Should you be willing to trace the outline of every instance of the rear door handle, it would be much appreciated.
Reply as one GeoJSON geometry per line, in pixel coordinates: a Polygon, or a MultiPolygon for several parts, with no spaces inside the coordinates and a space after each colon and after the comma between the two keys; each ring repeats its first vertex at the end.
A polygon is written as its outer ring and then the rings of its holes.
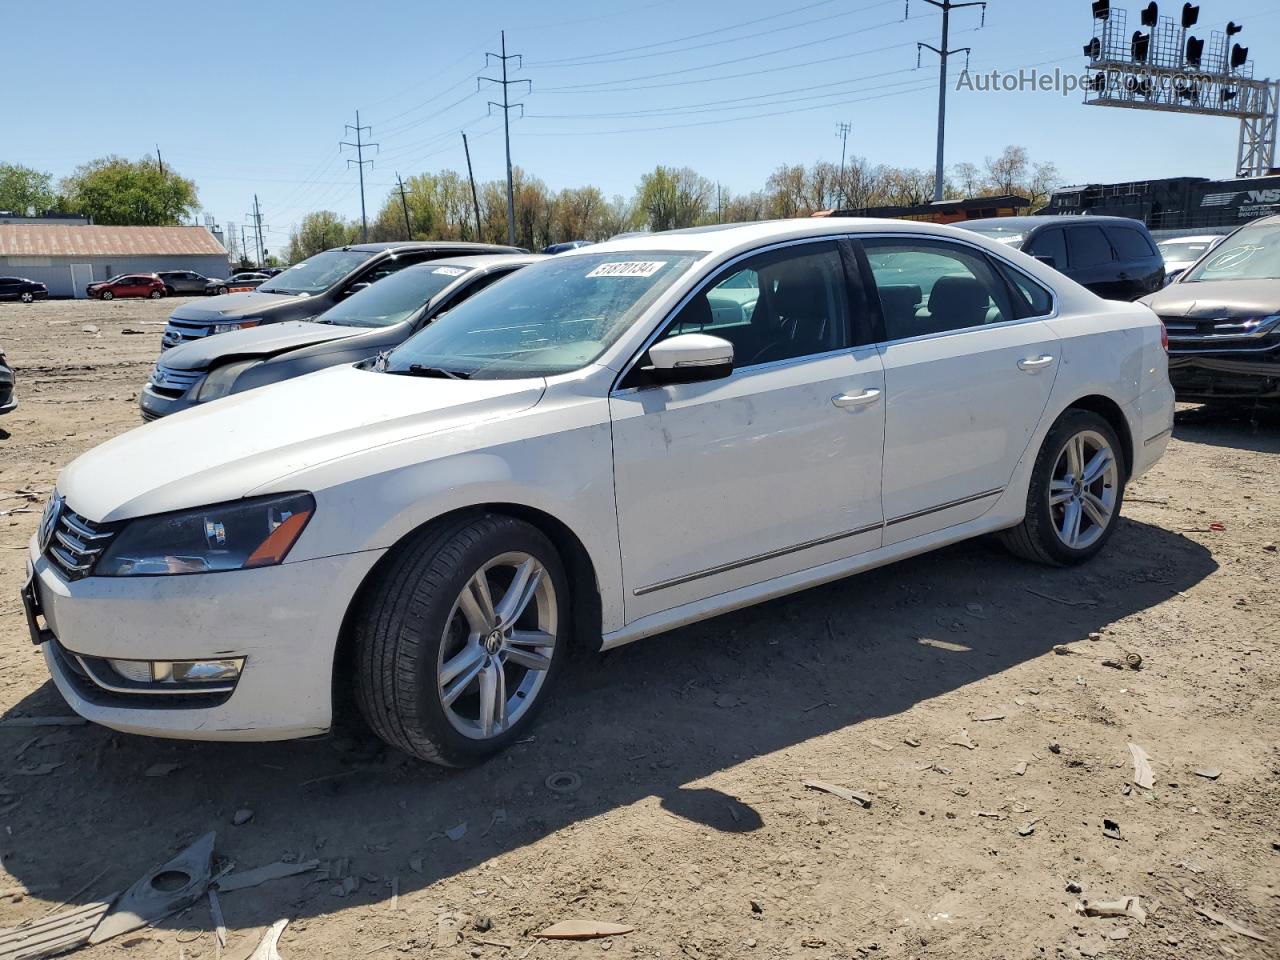
{"type": "Polygon", "coordinates": [[[1042,369],[1051,365],[1054,361],[1054,357],[1047,355],[1043,355],[1035,358],[1024,358],[1018,362],[1018,369],[1025,371],[1034,371],[1042,369]]]}
{"type": "Polygon", "coordinates": [[[857,395],[841,394],[832,398],[832,402],[836,407],[846,408],[866,405],[877,401],[882,393],[879,389],[868,389],[857,395]]]}

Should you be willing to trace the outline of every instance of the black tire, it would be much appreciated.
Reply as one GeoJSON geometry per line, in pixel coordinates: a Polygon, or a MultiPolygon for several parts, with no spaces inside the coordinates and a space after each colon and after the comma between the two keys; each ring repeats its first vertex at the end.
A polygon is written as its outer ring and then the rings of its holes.
{"type": "Polygon", "coordinates": [[[531,525],[504,515],[485,515],[429,526],[396,548],[364,592],[353,620],[357,704],[368,725],[384,742],[423,760],[446,766],[466,766],[483,761],[525,735],[551,690],[568,651],[571,606],[568,582],[560,556],[548,538],[531,525]],[[558,612],[555,644],[549,655],[551,663],[532,701],[519,707],[524,712],[500,732],[481,740],[458,731],[446,711],[437,674],[456,602],[473,575],[488,563],[512,551],[530,555],[548,574],[558,612]]]}
{"type": "Polygon", "coordinates": [[[105,301],[109,301],[114,299],[114,295],[111,291],[107,290],[101,293],[101,299],[105,301]]]}
{"type": "Polygon", "coordinates": [[[1067,566],[1083,563],[1097,554],[1111,537],[1118,523],[1127,481],[1125,455],[1115,431],[1104,417],[1091,411],[1073,408],[1064,412],[1047,434],[1032,469],[1024,520],[1019,526],[1002,532],[1001,539],[1006,549],[1022,559],[1053,566],[1067,566]],[[1058,521],[1050,504],[1050,485],[1060,458],[1064,456],[1068,441],[1081,434],[1101,435],[1109,446],[1115,460],[1114,503],[1106,524],[1092,541],[1079,548],[1070,546],[1058,532],[1058,521]]]}
{"type": "Polygon", "coordinates": [[[216,289],[216,295],[225,295],[229,292],[227,286],[218,286],[216,289]]]}

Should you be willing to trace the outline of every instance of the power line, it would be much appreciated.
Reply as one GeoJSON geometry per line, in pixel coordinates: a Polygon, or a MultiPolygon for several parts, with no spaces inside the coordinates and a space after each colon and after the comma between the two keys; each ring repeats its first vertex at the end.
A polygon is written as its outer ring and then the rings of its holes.
{"type": "Polygon", "coordinates": [[[485,77],[477,78],[477,91],[486,82],[502,85],[502,104],[489,100],[489,108],[499,107],[503,112],[506,151],[508,232],[508,238],[511,245],[515,245],[515,226],[509,118],[511,109],[519,107],[523,116],[523,103],[512,104],[509,100],[509,86],[522,83],[528,84],[531,92],[531,79],[509,80],[507,65],[509,60],[517,60],[517,68],[522,67],[522,57],[518,54],[507,55],[505,43],[505,31],[501,31],[501,54],[486,53],[486,65],[490,58],[497,59],[501,65],[501,80],[485,77]]]}
{"type": "Polygon", "coordinates": [[[340,140],[340,146],[356,147],[357,153],[357,160],[347,159],[348,170],[353,163],[357,166],[359,176],[362,230],[362,240],[367,243],[368,239],[367,219],[365,199],[364,170],[365,163],[372,165],[372,160],[363,160],[363,149],[367,146],[372,146],[376,149],[381,149],[377,143],[367,143],[362,140],[363,131],[368,130],[371,136],[371,126],[360,126],[359,110],[356,110],[356,125],[346,125],[345,129],[354,131],[356,139],[355,143],[340,140]]]}

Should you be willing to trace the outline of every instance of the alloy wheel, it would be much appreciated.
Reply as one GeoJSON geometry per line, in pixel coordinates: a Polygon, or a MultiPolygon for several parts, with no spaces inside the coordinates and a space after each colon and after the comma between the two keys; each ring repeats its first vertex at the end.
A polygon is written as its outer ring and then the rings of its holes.
{"type": "Polygon", "coordinates": [[[23,292],[20,298],[23,303],[29,303],[33,302],[34,296],[31,292],[23,292]]]}
{"type": "Polygon", "coordinates": [[[541,562],[525,552],[508,552],[491,560],[474,573],[461,590],[446,621],[436,671],[438,695],[450,724],[460,733],[472,739],[490,739],[508,730],[531,708],[543,686],[558,644],[558,602],[551,576],[541,562]]]}
{"type": "Polygon", "coordinates": [[[1050,513],[1055,531],[1060,541],[1069,548],[1079,550],[1088,548],[1103,535],[1111,523],[1115,512],[1119,487],[1119,475],[1116,455],[1107,439],[1095,430],[1085,430],[1070,436],[1060,452],[1051,475],[1048,494],[1050,513]]]}

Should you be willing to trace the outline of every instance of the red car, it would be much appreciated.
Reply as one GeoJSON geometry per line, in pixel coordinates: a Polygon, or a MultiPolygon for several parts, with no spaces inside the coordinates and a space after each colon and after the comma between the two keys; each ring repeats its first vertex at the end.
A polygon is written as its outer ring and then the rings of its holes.
{"type": "Polygon", "coordinates": [[[153,299],[159,299],[165,295],[165,284],[155,273],[146,275],[121,275],[106,281],[92,284],[86,288],[87,295],[91,298],[110,300],[120,297],[143,297],[153,299]]]}

